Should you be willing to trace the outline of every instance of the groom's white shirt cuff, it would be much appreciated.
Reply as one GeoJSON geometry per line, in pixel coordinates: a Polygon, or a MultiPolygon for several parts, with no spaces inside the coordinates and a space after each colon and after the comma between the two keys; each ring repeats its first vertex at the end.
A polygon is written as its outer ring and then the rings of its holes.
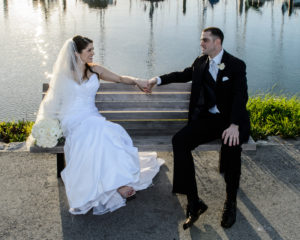
{"type": "Polygon", "coordinates": [[[161,85],[161,78],[160,77],[156,77],[157,81],[157,85],[161,85]]]}

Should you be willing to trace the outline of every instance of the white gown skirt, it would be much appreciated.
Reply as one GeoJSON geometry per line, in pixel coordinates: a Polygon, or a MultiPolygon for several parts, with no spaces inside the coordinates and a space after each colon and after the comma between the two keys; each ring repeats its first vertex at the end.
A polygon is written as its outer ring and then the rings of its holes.
{"type": "Polygon", "coordinates": [[[120,186],[132,186],[136,191],[144,189],[151,186],[153,177],[158,173],[160,166],[165,162],[161,159],[158,159],[155,152],[149,153],[138,153],[138,149],[134,147],[131,138],[123,128],[119,125],[108,121],[100,115],[94,115],[81,120],[79,124],[74,125],[66,119],[61,126],[73,126],[67,131],[66,142],[64,147],[66,163],[66,167],[61,174],[65,187],[71,214],[84,214],[93,208],[93,213],[97,215],[116,210],[126,204],[126,200],[116,191],[120,186]]]}

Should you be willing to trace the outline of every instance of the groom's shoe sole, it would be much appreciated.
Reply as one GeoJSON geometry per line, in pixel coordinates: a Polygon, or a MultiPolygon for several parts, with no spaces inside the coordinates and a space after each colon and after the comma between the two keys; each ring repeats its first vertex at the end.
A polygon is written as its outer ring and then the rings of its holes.
{"type": "Polygon", "coordinates": [[[189,228],[193,225],[193,223],[197,221],[201,214],[203,214],[208,208],[208,207],[203,201],[203,203],[197,212],[197,213],[194,214],[190,213],[188,218],[186,220],[183,225],[183,229],[185,230],[189,228]]]}

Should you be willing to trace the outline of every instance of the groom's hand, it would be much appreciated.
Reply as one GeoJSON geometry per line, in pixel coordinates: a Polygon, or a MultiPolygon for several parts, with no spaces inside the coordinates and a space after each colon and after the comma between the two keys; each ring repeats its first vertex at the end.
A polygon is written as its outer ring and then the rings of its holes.
{"type": "Polygon", "coordinates": [[[139,79],[136,81],[136,84],[140,90],[146,93],[152,93],[148,91],[148,82],[147,80],[139,79]]]}
{"type": "Polygon", "coordinates": [[[156,87],[157,82],[157,78],[155,77],[154,77],[150,79],[149,78],[147,88],[149,93],[153,92],[152,91],[152,89],[155,85],[156,87]]]}
{"type": "Polygon", "coordinates": [[[229,146],[234,146],[239,145],[239,129],[238,131],[239,126],[234,124],[232,124],[228,127],[230,128],[225,129],[222,135],[222,138],[224,142],[224,144],[227,144],[227,141],[229,146]]]}

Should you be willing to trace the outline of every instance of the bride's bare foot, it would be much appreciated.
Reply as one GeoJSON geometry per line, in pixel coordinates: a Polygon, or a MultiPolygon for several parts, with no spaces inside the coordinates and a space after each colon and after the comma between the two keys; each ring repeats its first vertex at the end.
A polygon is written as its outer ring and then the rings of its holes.
{"type": "Polygon", "coordinates": [[[132,187],[127,186],[123,186],[119,188],[117,189],[119,190],[117,190],[122,197],[124,198],[128,198],[134,195],[135,195],[136,192],[135,191],[132,187]]]}

